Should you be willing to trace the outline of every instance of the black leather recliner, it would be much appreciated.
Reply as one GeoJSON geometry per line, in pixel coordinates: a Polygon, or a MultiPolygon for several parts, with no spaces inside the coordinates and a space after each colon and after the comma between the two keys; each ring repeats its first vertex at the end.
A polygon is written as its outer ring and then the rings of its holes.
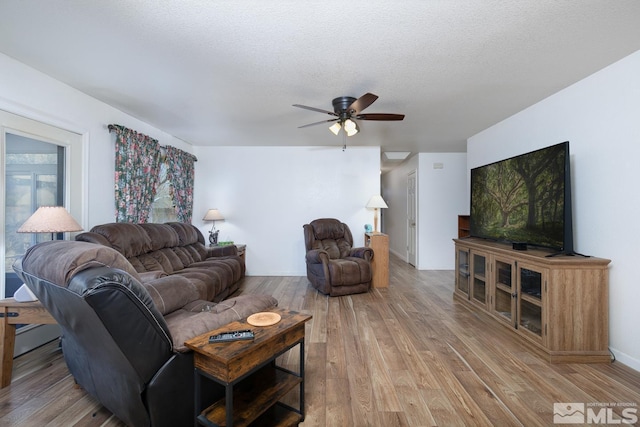
{"type": "Polygon", "coordinates": [[[372,269],[373,249],[365,247],[353,248],[353,238],[349,227],[337,219],[329,218],[322,218],[313,221],[303,226],[306,251],[307,276],[312,285],[321,292],[333,296],[338,296],[366,292],[370,289],[372,278],[372,269]]]}

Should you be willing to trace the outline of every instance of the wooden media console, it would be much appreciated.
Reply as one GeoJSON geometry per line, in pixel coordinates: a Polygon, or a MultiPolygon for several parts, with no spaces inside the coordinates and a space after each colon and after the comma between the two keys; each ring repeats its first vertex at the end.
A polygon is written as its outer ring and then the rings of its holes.
{"type": "Polygon", "coordinates": [[[454,297],[472,309],[487,313],[522,338],[548,354],[551,363],[610,363],[611,357],[608,347],[609,339],[608,260],[603,258],[564,255],[549,257],[550,252],[536,249],[521,251],[512,249],[509,245],[475,238],[455,239],[456,272],[454,297]]]}

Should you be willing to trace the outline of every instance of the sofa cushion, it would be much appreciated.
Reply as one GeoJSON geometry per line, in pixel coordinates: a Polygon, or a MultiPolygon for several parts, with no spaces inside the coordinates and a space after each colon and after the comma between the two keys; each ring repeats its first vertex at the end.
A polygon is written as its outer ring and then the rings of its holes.
{"type": "Polygon", "coordinates": [[[353,243],[353,237],[347,225],[334,218],[321,218],[313,221],[303,227],[305,230],[305,246],[307,251],[312,250],[325,250],[328,254],[330,259],[344,258],[349,256],[353,243]]]}
{"type": "Polygon", "coordinates": [[[110,242],[102,235],[97,233],[89,232],[85,232],[77,235],[76,236],[75,240],[98,244],[109,247],[112,247],[110,242]]]}
{"type": "Polygon", "coordinates": [[[351,257],[347,258],[337,259],[329,263],[328,265],[332,286],[347,286],[370,282],[372,279],[371,270],[369,261],[360,258],[351,257]]]}
{"type": "Polygon", "coordinates": [[[160,267],[160,268],[168,274],[172,274],[175,270],[180,270],[184,267],[182,263],[172,250],[168,249],[160,249],[141,256],[139,258],[145,265],[146,271],[154,270],[153,265],[156,262],[160,267]],[[150,257],[153,261],[149,260],[143,261],[150,257]]]}
{"type": "Polygon", "coordinates": [[[106,238],[114,249],[115,249],[127,258],[144,254],[150,251],[152,247],[152,243],[150,238],[144,229],[139,224],[123,223],[110,223],[92,227],[91,232],[99,234],[106,238]]]}
{"type": "Polygon", "coordinates": [[[334,219],[321,219],[319,220],[313,220],[310,224],[313,229],[314,235],[317,240],[323,240],[327,239],[334,240],[341,238],[345,235],[345,225],[338,220],[334,219]]]}
{"type": "Polygon", "coordinates": [[[158,260],[156,256],[156,252],[151,252],[153,253],[148,253],[137,256],[137,260],[141,263],[144,270],[142,271],[150,271],[161,270],[166,272],[162,264],[158,260]]]}
{"type": "Polygon", "coordinates": [[[313,245],[311,249],[323,250],[327,252],[330,259],[336,259],[343,258],[349,255],[351,249],[351,245],[344,239],[332,240],[334,239],[326,239],[324,240],[316,240],[313,245]]]}
{"type": "Polygon", "coordinates": [[[152,223],[144,223],[139,225],[147,234],[151,242],[151,250],[154,251],[179,245],[179,237],[174,228],[166,224],[152,223]]]}
{"type": "Polygon", "coordinates": [[[179,276],[174,275],[170,276],[166,276],[150,281],[142,283],[151,297],[156,307],[162,315],[172,312],[181,308],[190,303],[199,299],[199,294],[194,284],[185,278],[179,276]]]}
{"type": "Polygon", "coordinates": [[[172,271],[178,271],[184,268],[185,266],[175,252],[170,248],[165,248],[158,251],[160,253],[165,257],[169,264],[172,271]]]}
{"type": "Polygon", "coordinates": [[[171,333],[174,349],[179,352],[189,351],[184,344],[185,341],[234,321],[242,320],[255,313],[268,310],[276,307],[278,302],[275,298],[267,295],[245,295],[225,300],[217,304],[206,301],[195,301],[176,311],[165,316],[165,320],[171,333]]]}
{"type": "Polygon", "coordinates": [[[204,239],[197,231],[194,227],[189,224],[177,222],[170,222],[165,224],[174,229],[178,235],[179,239],[179,245],[184,246],[196,243],[205,244],[204,239]]]}

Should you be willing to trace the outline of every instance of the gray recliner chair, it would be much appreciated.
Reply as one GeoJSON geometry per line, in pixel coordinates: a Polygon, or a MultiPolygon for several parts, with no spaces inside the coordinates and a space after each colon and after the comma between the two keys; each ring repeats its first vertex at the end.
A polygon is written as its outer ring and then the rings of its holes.
{"type": "Polygon", "coordinates": [[[306,250],[306,256],[307,276],[312,285],[321,292],[333,296],[338,296],[366,292],[370,289],[372,278],[372,269],[373,249],[365,247],[353,247],[353,238],[349,227],[337,219],[327,218],[322,218],[313,221],[303,226],[306,250]]]}
{"type": "MultiPolygon", "coordinates": [[[[33,246],[13,266],[16,272],[60,325],[62,332],[61,345],[65,361],[76,382],[128,426],[165,426],[169,427],[194,425],[194,378],[193,353],[181,345],[185,340],[257,312],[267,310],[277,305],[275,298],[264,295],[245,295],[215,303],[198,299],[198,294],[186,279],[166,277],[142,284],[138,275],[129,262],[116,250],[97,244],[74,241],[50,241],[33,246]],[[153,286],[153,298],[147,290],[147,286],[153,286]],[[167,304],[154,304],[160,299],[167,304]]],[[[224,393],[221,386],[206,381],[201,402],[208,405],[224,393]]]]}

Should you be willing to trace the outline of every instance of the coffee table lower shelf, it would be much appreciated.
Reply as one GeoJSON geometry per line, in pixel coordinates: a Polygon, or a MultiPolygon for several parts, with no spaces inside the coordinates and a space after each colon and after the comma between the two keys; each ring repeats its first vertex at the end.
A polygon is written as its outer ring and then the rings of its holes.
{"type": "MultiPolygon", "coordinates": [[[[300,384],[303,380],[300,376],[273,364],[269,364],[254,374],[241,381],[233,387],[233,415],[234,425],[245,426],[253,424],[263,426],[286,426],[295,425],[303,420],[300,411],[283,404],[278,401],[291,390],[300,384]]],[[[222,398],[204,410],[198,417],[198,421],[201,425],[210,426],[226,426],[227,407],[227,398],[222,398]]]]}

